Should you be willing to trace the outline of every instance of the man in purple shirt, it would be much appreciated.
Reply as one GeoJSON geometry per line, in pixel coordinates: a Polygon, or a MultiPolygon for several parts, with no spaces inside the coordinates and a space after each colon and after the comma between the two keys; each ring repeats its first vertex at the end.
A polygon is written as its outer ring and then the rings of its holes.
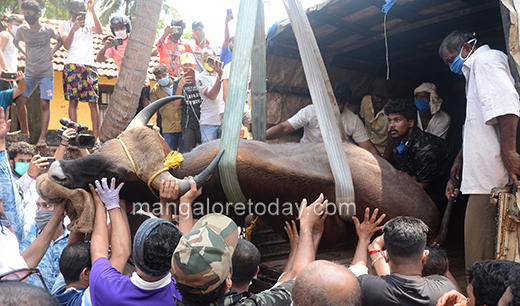
{"type": "Polygon", "coordinates": [[[92,305],[135,305],[139,303],[146,305],[175,305],[173,297],[181,298],[175,286],[175,281],[170,273],[171,265],[171,257],[182,235],[179,229],[170,222],[157,218],[149,219],[142,224],[135,235],[132,254],[137,270],[132,276],[122,275],[127,260],[131,253],[130,233],[126,217],[126,208],[120,207],[119,192],[123,185],[122,182],[116,189],[116,178],[111,179],[110,187],[104,177],[101,182],[95,181],[96,187],[90,185],[96,208],[94,227],[91,242],[91,253],[92,267],[89,278],[90,294],[92,305]],[[108,259],[109,238],[107,229],[106,210],[108,211],[112,228],[111,233],[111,243],[112,257],[108,259]]]}

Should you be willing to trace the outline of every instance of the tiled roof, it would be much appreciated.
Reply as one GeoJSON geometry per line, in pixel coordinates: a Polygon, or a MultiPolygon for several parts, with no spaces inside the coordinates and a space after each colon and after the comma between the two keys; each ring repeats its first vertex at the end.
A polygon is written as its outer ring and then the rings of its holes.
{"type": "MultiPolygon", "coordinates": [[[[100,76],[104,76],[108,78],[112,78],[117,77],[117,67],[114,61],[111,58],[102,63],[96,62],[97,69],[100,76]]],[[[54,55],[52,60],[55,71],[63,71],[64,63],[66,59],[68,51],[62,46],[54,55]]],[[[110,30],[111,29],[103,28],[103,34],[94,34],[93,42],[94,58],[103,46],[102,39],[107,35],[112,34],[110,30]]],[[[150,60],[148,71],[148,78],[154,78],[152,71],[153,67],[159,63],[159,56],[152,56],[150,60]]],[[[58,20],[53,20],[44,18],[40,18],[40,22],[43,24],[47,24],[53,26],[58,32],[59,25],[64,21],[58,20]]],[[[25,56],[21,53],[18,54],[18,67],[25,67],[25,56]]],[[[51,39],[51,47],[55,46],[55,41],[51,39]]],[[[23,19],[23,15],[16,15],[18,16],[23,19]]],[[[19,43],[24,46],[23,42],[19,43]]],[[[6,16],[10,16],[9,14],[5,14],[6,16]]]]}

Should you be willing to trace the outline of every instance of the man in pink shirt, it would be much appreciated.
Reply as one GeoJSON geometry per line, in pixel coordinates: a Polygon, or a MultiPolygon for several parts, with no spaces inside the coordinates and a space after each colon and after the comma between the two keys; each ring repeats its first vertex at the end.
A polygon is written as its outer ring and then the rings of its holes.
{"type": "Polygon", "coordinates": [[[117,72],[119,76],[121,64],[126,48],[128,41],[129,35],[131,31],[131,23],[127,16],[115,16],[110,19],[109,23],[112,32],[115,37],[108,36],[104,38],[104,46],[99,52],[96,57],[96,62],[103,62],[107,60],[105,59],[111,58],[114,60],[117,66],[117,72]]]}

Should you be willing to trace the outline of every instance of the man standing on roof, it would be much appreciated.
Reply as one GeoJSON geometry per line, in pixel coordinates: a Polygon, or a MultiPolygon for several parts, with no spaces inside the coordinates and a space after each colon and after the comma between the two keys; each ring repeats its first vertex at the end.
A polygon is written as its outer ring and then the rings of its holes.
{"type": "Polygon", "coordinates": [[[54,72],[51,59],[53,54],[62,45],[58,42],[51,51],[50,42],[51,39],[60,39],[54,28],[47,24],[40,23],[41,9],[39,3],[33,0],[24,0],[21,6],[27,24],[22,24],[16,32],[14,41],[15,45],[26,57],[26,62],[25,73],[27,86],[25,92],[16,100],[17,109],[22,109],[18,113],[22,128],[22,132],[29,133],[28,129],[24,129],[24,124],[27,128],[26,106],[25,106],[27,99],[36,86],[40,85],[41,130],[37,146],[46,146],[46,137],[50,116],[49,104],[51,99],[53,99],[53,90],[54,72]],[[25,42],[25,50],[22,50],[19,44],[20,40],[25,42]]]}
{"type": "Polygon", "coordinates": [[[103,34],[103,29],[95,11],[95,0],[90,0],[86,3],[83,1],[67,0],[67,8],[71,16],[70,20],[65,22],[60,25],[60,33],[64,47],[69,51],[66,59],[63,72],[63,83],[65,99],[69,101],[69,116],[72,121],[77,121],[77,113],[78,101],[88,102],[90,110],[92,123],[92,128],[94,136],[97,140],[99,136],[99,111],[97,102],[99,97],[98,78],[97,68],[95,68],[93,50],[93,34],[103,34]],[[86,22],[87,4],[93,17],[94,24],[86,22]]]}
{"type": "Polygon", "coordinates": [[[471,266],[474,262],[494,258],[497,207],[489,204],[490,190],[495,187],[503,187],[511,181],[520,188],[517,176],[520,172],[520,156],[516,151],[516,134],[520,109],[519,97],[514,85],[506,54],[479,42],[473,33],[457,30],[450,33],[444,40],[439,48],[439,55],[451,71],[465,77],[467,106],[462,148],[457,157],[451,170],[451,178],[446,187],[446,196],[456,196],[453,184],[454,177],[462,175],[461,193],[470,195],[467,206],[465,220],[465,253],[466,267],[471,266]]]}
{"type": "Polygon", "coordinates": [[[192,51],[189,45],[182,43],[181,38],[186,25],[184,21],[180,18],[176,18],[171,21],[171,26],[166,26],[162,36],[156,44],[156,45],[160,58],[159,64],[165,64],[168,68],[169,73],[171,77],[177,78],[181,76],[181,65],[180,58],[183,53],[192,51]]]}
{"type": "Polygon", "coordinates": [[[197,21],[192,24],[193,37],[196,43],[191,46],[191,50],[192,50],[197,62],[196,69],[198,73],[204,72],[207,68],[203,59],[203,49],[210,47],[210,42],[206,39],[204,30],[204,26],[201,21],[197,21]]]}
{"type": "MultiPolygon", "coordinates": [[[[21,18],[15,15],[12,15],[7,18],[5,17],[0,21],[1,25],[4,29],[0,34],[0,69],[12,73],[17,71],[17,62],[18,50],[13,42],[16,32],[19,27],[23,22],[21,18]]],[[[13,85],[11,80],[8,82],[0,80],[0,91],[7,89],[11,89],[13,85]]],[[[29,133],[26,130],[24,134],[29,133]]]]}

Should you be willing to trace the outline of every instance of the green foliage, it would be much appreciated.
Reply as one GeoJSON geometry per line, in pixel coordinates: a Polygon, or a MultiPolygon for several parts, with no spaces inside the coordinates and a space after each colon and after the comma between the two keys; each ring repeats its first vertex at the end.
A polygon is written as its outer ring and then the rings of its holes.
{"type": "MultiPolygon", "coordinates": [[[[124,14],[132,20],[135,15],[136,5],[138,0],[101,0],[100,13],[99,17],[101,24],[107,26],[111,16],[123,9],[124,7],[124,14]]],[[[162,13],[173,18],[180,17],[176,9],[171,5],[167,3],[168,0],[163,1],[162,8],[162,13]]],[[[166,17],[162,24],[167,24],[168,17],[166,17]]]]}
{"type": "Polygon", "coordinates": [[[0,3],[0,12],[2,12],[2,16],[4,12],[9,13],[17,13],[19,12],[18,7],[18,1],[16,0],[1,0],[0,3]]]}
{"type": "Polygon", "coordinates": [[[183,34],[182,39],[188,40],[192,40],[194,39],[193,36],[193,30],[189,27],[187,28],[186,28],[183,34]]]}
{"type": "Polygon", "coordinates": [[[66,0],[51,0],[47,1],[43,1],[42,4],[42,16],[47,19],[66,20],[70,18],[68,11],[66,7],[66,0]]]}

